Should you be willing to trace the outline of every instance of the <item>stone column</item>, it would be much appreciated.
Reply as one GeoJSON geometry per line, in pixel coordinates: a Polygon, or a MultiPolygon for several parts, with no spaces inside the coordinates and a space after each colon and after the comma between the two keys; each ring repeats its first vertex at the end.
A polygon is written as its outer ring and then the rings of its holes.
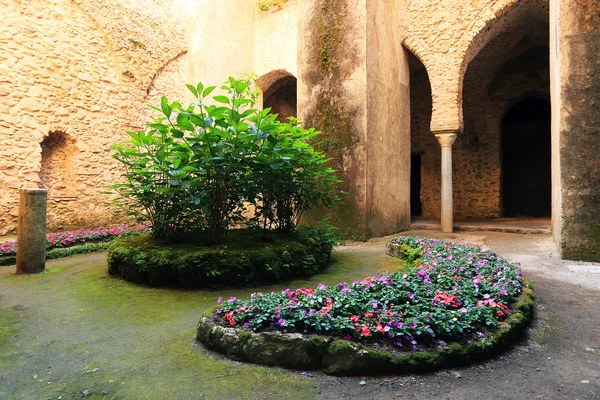
{"type": "Polygon", "coordinates": [[[439,132],[437,133],[433,132],[441,147],[442,158],[441,163],[441,228],[442,232],[447,233],[453,232],[453,199],[452,176],[452,146],[456,139],[456,133],[439,132]]]}
{"type": "Polygon", "coordinates": [[[18,220],[16,270],[17,274],[42,272],[45,268],[46,248],[46,222],[47,196],[48,190],[44,189],[20,189],[19,213],[18,220]]]}

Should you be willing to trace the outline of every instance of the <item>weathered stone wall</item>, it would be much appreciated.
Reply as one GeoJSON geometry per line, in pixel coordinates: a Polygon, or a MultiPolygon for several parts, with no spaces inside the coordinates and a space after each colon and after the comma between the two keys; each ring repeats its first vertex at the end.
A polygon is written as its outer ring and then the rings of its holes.
{"type": "Polygon", "coordinates": [[[201,81],[206,85],[215,85],[220,86],[230,75],[239,78],[254,71],[254,39],[256,24],[256,15],[258,10],[255,1],[241,0],[216,1],[212,0],[198,0],[188,3],[189,7],[186,11],[186,19],[188,50],[188,71],[187,75],[190,81],[197,82],[201,81]]]}
{"type": "Polygon", "coordinates": [[[563,257],[571,259],[591,260],[600,261],[600,100],[600,64],[597,59],[600,51],[600,0],[579,0],[567,3],[556,1],[552,2],[555,27],[553,36],[557,41],[557,47],[553,47],[553,112],[557,113],[554,128],[556,157],[554,166],[559,168],[558,179],[562,188],[558,202],[561,231],[558,236],[563,257]]]}
{"type": "Polygon", "coordinates": [[[259,12],[256,17],[254,40],[254,71],[258,76],[262,76],[274,70],[285,70],[290,74],[297,77],[298,73],[298,25],[300,16],[299,9],[299,0],[290,0],[283,4],[283,8],[275,12],[259,12]]]}
{"type": "Polygon", "coordinates": [[[184,33],[172,2],[154,0],[98,1],[38,0],[26,1],[3,0],[0,5],[3,22],[0,32],[0,125],[3,144],[0,160],[0,235],[15,233],[18,205],[18,189],[22,187],[38,187],[46,177],[42,171],[42,141],[52,132],[63,132],[71,138],[73,168],[66,174],[57,169],[53,181],[56,188],[66,185],[63,180],[69,180],[71,197],[61,196],[61,190],[50,188],[48,217],[50,230],[98,225],[116,221],[112,208],[106,204],[110,197],[100,194],[104,186],[116,181],[119,176],[119,168],[110,156],[110,145],[125,138],[125,131],[142,124],[139,112],[151,81],[164,64],[185,50],[184,33]]]}
{"type": "Polygon", "coordinates": [[[366,196],[367,218],[367,236],[381,236],[405,230],[410,226],[410,150],[410,108],[410,73],[407,55],[401,44],[401,36],[397,29],[401,15],[398,3],[394,0],[382,0],[377,2],[367,1],[367,41],[366,45],[367,51],[367,132],[366,136],[367,178],[366,196]]]}

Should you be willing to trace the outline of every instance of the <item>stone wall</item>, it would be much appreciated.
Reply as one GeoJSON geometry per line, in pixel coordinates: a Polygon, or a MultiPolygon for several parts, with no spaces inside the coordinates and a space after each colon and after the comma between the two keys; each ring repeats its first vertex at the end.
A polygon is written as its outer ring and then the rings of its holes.
{"type": "Polygon", "coordinates": [[[97,1],[40,0],[24,1],[6,0],[0,3],[0,11],[4,22],[0,30],[0,118],[0,133],[3,141],[0,162],[0,235],[15,233],[18,207],[18,189],[47,184],[48,174],[42,171],[42,142],[51,132],[61,132],[69,137],[70,169],[54,168],[55,161],[50,162],[52,180],[48,214],[49,230],[106,224],[116,221],[112,209],[107,203],[111,197],[100,194],[104,186],[118,180],[120,170],[110,155],[110,145],[125,138],[125,131],[142,125],[140,111],[152,81],[167,62],[185,51],[184,33],[170,1],[155,0],[97,1]],[[69,187],[68,197],[62,192],[64,187],[69,187]]]}
{"type": "Polygon", "coordinates": [[[559,242],[563,257],[571,259],[600,261],[600,255],[600,100],[600,64],[597,59],[600,52],[600,0],[577,0],[567,4],[561,1],[552,2],[555,27],[553,37],[558,41],[551,58],[553,62],[553,111],[555,115],[554,125],[555,153],[554,165],[557,171],[554,177],[555,188],[559,182],[562,189],[555,203],[555,214],[559,216],[557,224],[561,231],[555,233],[559,242]]]}
{"type": "Polygon", "coordinates": [[[401,44],[401,36],[397,29],[402,14],[398,3],[394,0],[383,0],[378,2],[367,1],[366,45],[367,83],[367,130],[366,134],[367,184],[366,190],[367,224],[367,236],[372,237],[395,233],[410,228],[410,150],[410,101],[410,73],[407,54],[401,44]]]}
{"type": "MultiPolygon", "coordinates": [[[[366,0],[307,0],[300,3],[300,13],[303,17],[300,22],[298,47],[300,54],[298,69],[298,101],[299,117],[308,126],[314,127],[323,132],[321,150],[327,151],[332,160],[331,164],[343,181],[341,189],[347,192],[343,205],[335,208],[329,215],[329,221],[338,226],[344,235],[356,238],[366,238],[366,167],[367,94],[366,79],[366,0]]],[[[322,215],[315,215],[319,220],[322,215]]]]}

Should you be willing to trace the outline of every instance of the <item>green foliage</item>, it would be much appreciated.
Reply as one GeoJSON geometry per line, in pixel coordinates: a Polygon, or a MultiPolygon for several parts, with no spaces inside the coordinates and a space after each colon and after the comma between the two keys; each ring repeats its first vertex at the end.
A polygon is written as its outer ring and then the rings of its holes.
{"type": "Polygon", "coordinates": [[[150,223],[154,237],[175,241],[191,232],[201,232],[208,243],[220,243],[229,228],[246,224],[260,225],[264,230],[292,231],[305,211],[319,205],[329,206],[340,198],[332,187],[338,183],[333,170],[326,166],[328,159],[309,144],[319,134],[313,129],[303,130],[294,118],[288,123],[279,123],[269,109],[261,111],[253,109],[258,95],[251,91],[252,77],[239,81],[231,77],[221,88],[226,93],[213,96],[211,102],[206,99],[215,90],[215,86],[205,87],[201,82],[197,86],[185,85],[197,100],[185,108],[178,102],[170,103],[163,95],[160,107],[150,106],[164,115],[148,126],[148,131],[130,132],[131,141],[113,146],[115,158],[125,166],[125,182],[110,186],[119,194],[115,202],[124,213],[150,223]],[[244,218],[245,204],[253,204],[257,212],[253,218],[244,218]]]}
{"type": "Polygon", "coordinates": [[[491,252],[447,242],[409,237],[399,237],[392,240],[413,266],[404,272],[382,274],[349,284],[345,282],[331,287],[320,284],[316,289],[299,288],[294,291],[287,289],[279,293],[256,294],[248,301],[233,299],[222,305],[215,316],[227,326],[243,325],[251,327],[255,331],[286,329],[291,332],[306,332],[343,337],[360,341],[383,340],[402,348],[432,347],[444,342],[477,340],[497,328],[511,313],[510,307],[524,288],[519,267],[491,252]]]}
{"type": "Polygon", "coordinates": [[[328,265],[336,238],[328,230],[315,228],[302,228],[290,235],[270,235],[265,242],[263,234],[253,235],[250,230],[232,232],[229,246],[204,247],[193,244],[170,245],[152,238],[147,235],[137,234],[115,240],[109,249],[108,260],[110,274],[120,276],[129,281],[149,284],[153,286],[179,286],[189,288],[197,288],[220,285],[235,286],[253,284],[261,282],[276,282],[294,277],[305,277],[313,275],[328,265]]]}

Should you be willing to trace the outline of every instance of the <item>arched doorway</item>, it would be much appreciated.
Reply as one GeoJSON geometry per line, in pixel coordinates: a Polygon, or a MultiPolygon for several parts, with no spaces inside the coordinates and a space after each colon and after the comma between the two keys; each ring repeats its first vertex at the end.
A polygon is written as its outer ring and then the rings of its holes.
{"type": "Polygon", "coordinates": [[[274,82],[263,94],[263,108],[271,108],[271,112],[278,115],[277,121],[287,122],[289,117],[297,117],[297,80],[293,75],[288,75],[274,82]]]}
{"type": "Polygon", "coordinates": [[[430,80],[426,68],[417,56],[407,50],[410,73],[410,115],[411,139],[410,199],[411,216],[430,218],[436,217],[439,210],[439,179],[438,172],[439,168],[440,148],[430,128],[432,112],[432,97],[430,80]]]}
{"type": "MultiPolygon", "coordinates": [[[[531,194],[527,185],[533,185],[540,190],[540,180],[531,183],[534,168],[546,169],[550,185],[550,120],[547,121],[548,134],[541,149],[541,138],[535,139],[540,144],[525,144],[530,138],[528,133],[505,133],[505,127],[517,122],[512,118],[521,118],[519,127],[515,125],[511,129],[527,129],[522,127],[538,119],[549,117],[540,115],[544,109],[549,113],[550,82],[549,54],[549,12],[546,4],[533,0],[522,0],[492,27],[492,36],[468,64],[463,83],[463,102],[464,130],[453,146],[455,217],[469,219],[496,219],[504,217],[550,217],[550,194],[538,194],[547,198],[547,206],[533,206],[543,201],[531,194]],[[534,160],[544,150],[544,167],[534,160]]],[[[550,187],[544,184],[544,191],[550,187]]]]}
{"type": "Polygon", "coordinates": [[[501,186],[502,206],[503,217],[550,217],[551,213],[551,119],[550,102],[542,98],[530,96],[523,99],[511,107],[504,116],[501,126],[502,176],[501,186]]]}

